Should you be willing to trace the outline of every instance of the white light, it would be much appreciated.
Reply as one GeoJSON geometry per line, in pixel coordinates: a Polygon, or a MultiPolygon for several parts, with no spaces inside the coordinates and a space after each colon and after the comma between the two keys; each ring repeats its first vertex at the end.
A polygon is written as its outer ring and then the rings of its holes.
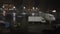
{"type": "Polygon", "coordinates": [[[36,9],[38,9],[37,6],[36,9]]]}
{"type": "Polygon", "coordinates": [[[3,11],[3,16],[5,16],[6,11],[3,11]]]}
{"type": "Polygon", "coordinates": [[[13,10],[17,7],[13,6],[14,7],[8,10],[13,10]]]}
{"type": "Polygon", "coordinates": [[[56,12],[56,10],[51,11],[54,12],[56,12]]]}
{"type": "Polygon", "coordinates": [[[2,6],[3,9],[5,6],[2,6]]]}
{"type": "Polygon", "coordinates": [[[36,15],[34,14],[36,13],[32,13],[32,16],[36,15]]]}
{"type": "Polygon", "coordinates": [[[15,7],[16,6],[12,7],[15,8],[15,7]]]}
{"type": "Polygon", "coordinates": [[[24,10],[26,7],[23,7],[24,10]]]}
{"type": "Polygon", "coordinates": [[[33,6],[33,11],[35,9],[33,6]]]}

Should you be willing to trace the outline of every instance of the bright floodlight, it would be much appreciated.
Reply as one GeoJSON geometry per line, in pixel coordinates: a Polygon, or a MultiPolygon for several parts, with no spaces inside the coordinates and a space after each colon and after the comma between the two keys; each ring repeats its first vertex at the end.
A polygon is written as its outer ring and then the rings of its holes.
{"type": "Polygon", "coordinates": [[[56,12],[56,10],[51,11],[54,12],[56,12]]]}

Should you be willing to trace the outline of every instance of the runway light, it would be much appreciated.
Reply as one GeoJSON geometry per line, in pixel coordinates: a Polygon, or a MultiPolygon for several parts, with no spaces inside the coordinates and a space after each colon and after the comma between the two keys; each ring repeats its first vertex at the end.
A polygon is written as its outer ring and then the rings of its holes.
{"type": "Polygon", "coordinates": [[[56,12],[56,10],[51,11],[54,12],[56,12]]]}

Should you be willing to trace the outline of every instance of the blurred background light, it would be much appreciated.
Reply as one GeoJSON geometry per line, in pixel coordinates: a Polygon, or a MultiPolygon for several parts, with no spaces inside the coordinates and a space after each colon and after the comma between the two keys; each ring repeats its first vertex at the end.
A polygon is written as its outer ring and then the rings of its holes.
{"type": "Polygon", "coordinates": [[[36,6],[36,11],[38,9],[36,6]]]}
{"type": "Polygon", "coordinates": [[[4,8],[4,6],[1,7],[4,8]]]}
{"type": "Polygon", "coordinates": [[[14,6],[13,8],[15,9],[17,7],[14,6]]]}
{"type": "Polygon", "coordinates": [[[56,10],[51,11],[54,12],[56,12],[56,10]]]}
{"type": "Polygon", "coordinates": [[[36,13],[32,13],[32,16],[36,15],[34,14],[36,13]]]}
{"type": "Polygon", "coordinates": [[[23,7],[23,9],[26,9],[26,7],[23,7]]]}
{"type": "Polygon", "coordinates": [[[35,8],[36,7],[31,8],[34,10],[35,8]]]}

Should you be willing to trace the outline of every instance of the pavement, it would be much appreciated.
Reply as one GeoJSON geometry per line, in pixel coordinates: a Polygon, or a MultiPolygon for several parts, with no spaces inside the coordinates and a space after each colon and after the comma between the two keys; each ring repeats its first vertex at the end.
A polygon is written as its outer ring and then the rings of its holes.
{"type": "Polygon", "coordinates": [[[52,25],[44,24],[29,24],[28,28],[28,32],[37,32],[37,33],[41,32],[41,34],[43,30],[49,30],[54,29],[50,26],[52,25]]]}

